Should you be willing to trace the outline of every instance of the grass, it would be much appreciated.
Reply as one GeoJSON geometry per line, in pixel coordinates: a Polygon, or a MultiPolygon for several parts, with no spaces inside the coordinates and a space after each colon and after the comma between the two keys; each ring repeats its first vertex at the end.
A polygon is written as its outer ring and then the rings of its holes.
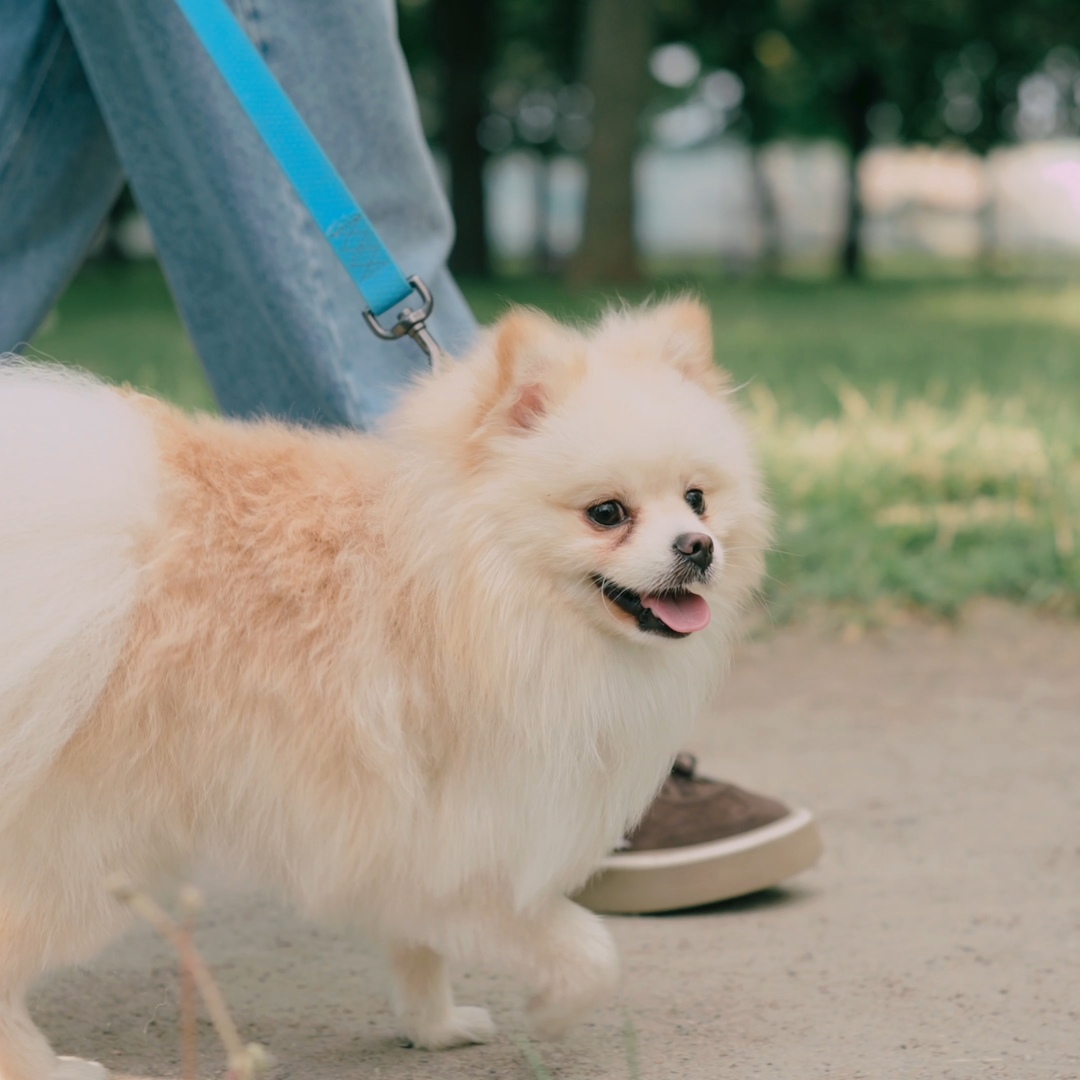
{"type": "MultiPolygon", "coordinates": [[[[1080,283],[946,277],[853,285],[813,282],[695,284],[714,312],[718,357],[733,375],[758,434],[778,517],[777,549],[771,561],[768,595],[777,618],[819,601],[834,604],[863,620],[909,605],[950,616],[976,595],[990,595],[1080,614],[1080,283]]],[[[90,267],[78,278],[34,344],[47,355],[150,389],[187,407],[210,407],[213,401],[156,267],[90,267]]],[[[497,283],[463,283],[480,320],[489,322],[508,302],[530,303],[570,319],[589,318],[607,302],[601,293],[580,294],[546,280],[512,279],[497,283]]],[[[660,293],[680,288],[676,282],[655,289],[660,293]]]]}
{"type": "Polygon", "coordinates": [[[75,280],[32,343],[39,354],[95,372],[119,383],[130,383],[188,408],[215,408],[214,399],[179,318],[162,275],[154,264],[143,263],[126,265],[90,264],[75,280]]]}

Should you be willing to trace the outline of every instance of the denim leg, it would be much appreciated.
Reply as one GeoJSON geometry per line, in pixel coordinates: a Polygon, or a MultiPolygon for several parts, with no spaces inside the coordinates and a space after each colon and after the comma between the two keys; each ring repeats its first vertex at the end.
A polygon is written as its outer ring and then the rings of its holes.
{"type": "Polygon", "coordinates": [[[0,351],[9,351],[28,341],[82,261],[123,184],[121,168],[73,44],[54,0],[0,0],[0,351]]]}
{"type": "MultiPolygon", "coordinates": [[[[224,410],[241,416],[270,413],[298,420],[370,426],[391,404],[398,388],[427,361],[413,342],[380,343],[362,321],[363,304],[354,286],[219,76],[177,7],[164,0],[60,0],[60,6],[121,162],[154,235],[166,277],[224,410]]],[[[407,275],[420,274],[437,299],[432,331],[448,352],[462,351],[476,331],[472,315],[444,266],[452,239],[452,223],[422,133],[408,72],[397,39],[394,0],[235,0],[233,8],[407,275]]]]}

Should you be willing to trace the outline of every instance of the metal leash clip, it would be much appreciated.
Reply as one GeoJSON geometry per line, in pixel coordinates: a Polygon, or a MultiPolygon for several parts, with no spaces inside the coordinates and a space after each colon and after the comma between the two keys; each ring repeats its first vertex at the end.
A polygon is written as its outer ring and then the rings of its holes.
{"type": "Polygon", "coordinates": [[[423,305],[418,311],[406,306],[398,313],[397,322],[389,329],[383,328],[370,308],[364,311],[364,319],[377,337],[383,340],[395,340],[407,335],[411,337],[427,355],[434,370],[438,370],[443,360],[443,353],[425,325],[432,312],[434,303],[431,292],[419,277],[413,276],[407,280],[419,297],[423,305]]]}

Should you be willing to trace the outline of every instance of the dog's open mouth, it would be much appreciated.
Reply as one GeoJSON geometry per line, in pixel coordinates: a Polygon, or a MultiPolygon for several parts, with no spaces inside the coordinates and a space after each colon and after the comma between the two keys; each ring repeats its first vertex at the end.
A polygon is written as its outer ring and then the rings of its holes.
{"type": "Polygon", "coordinates": [[[605,598],[632,617],[641,631],[679,638],[704,629],[710,624],[711,612],[708,603],[702,596],[684,589],[667,590],[659,593],[640,594],[595,574],[592,579],[605,598]]]}

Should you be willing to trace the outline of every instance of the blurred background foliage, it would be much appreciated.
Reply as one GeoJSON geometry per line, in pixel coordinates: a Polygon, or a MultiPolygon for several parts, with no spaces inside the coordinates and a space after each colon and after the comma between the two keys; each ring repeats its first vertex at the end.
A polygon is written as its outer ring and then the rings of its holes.
{"type": "MultiPolygon", "coordinates": [[[[480,320],[491,321],[511,302],[531,303],[573,320],[593,316],[617,293],[632,300],[689,288],[714,311],[718,360],[731,370],[758,437],[779,524],[766,592],[774,619],[823,603],[857,625],[918,608],[950,617],[976,596],[993,595],[1072,615],[1080,610],[1080,17],[1069,0],[399,0],[401,37],[417,88],[422,120],[445,177],[459,232],[452,263],[480,320]]],[[[190,408],[214,405],[156,265],[131,258],[153,249],[129,196],[124,196],[97,254],[34,341],[39,352],[145,387],[190,408]]]]}
{"type": "MultiPolygon", "coordinates": [[[[589,180],[582,245],[570,270],[578,280],[632,281],[642,275],[634,240],[633,170],[636,153],[649,142],[681,148],[732,137],[760,149],[779,139],[830,138],[845,149],[851,170],[874,142],[961,145],[981,154],[1003,143],[1075,133],[1080,127],[1080,11],[1067,0],[429,0],[401,0],[400,34],[416,79],[426,131],[446,160],[459,237],[454,263],[460,273],[487,275],[493,267],[486,234],[484,167],[488,157],[518,147],[548,159],[569,154],[585,160],[589,180]]],[[[862,271],[859,185],[852,179],[839,266],[850,277],[862,271]]],[[[757,170],[759,202],[766,218],[771,200],[764,170],[757,170]]],[[[763,244],[763,263],[776,262],[776,238],[763,244]]],[[[550,269],[542,252],[535,269],[550,269]]]]}

